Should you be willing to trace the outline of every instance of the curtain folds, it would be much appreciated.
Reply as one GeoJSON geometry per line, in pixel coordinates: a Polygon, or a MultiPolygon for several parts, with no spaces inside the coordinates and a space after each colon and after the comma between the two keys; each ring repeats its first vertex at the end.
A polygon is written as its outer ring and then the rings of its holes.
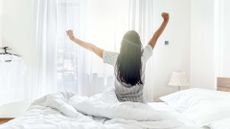
{"type": "Polygon", "coordinates": [[[39,51],[39,56],[38,64],[34,70],[36,70],[35,75],[35,79],[37,76],[37,82],[36,87],[39,91],[39,95],[60,91],[67,91],[81,94],[82,95],[92,95],[96,93],[101,91],[106,88],[113,85],[113,80],[114,78],[112,72],[113,72],[109,66],[103,64],[102,60],[86,50],[71,42],[66,35],[65,31],[68,29],[72,29],[75,30],[76,35],[82,39],[87,41],[85,34],[89,33],[86,30],[87,22],[86,24],[87,12],[87,0],[41,0],[37,2],[36,35],[36,41],[37,47],[39,51]]]}

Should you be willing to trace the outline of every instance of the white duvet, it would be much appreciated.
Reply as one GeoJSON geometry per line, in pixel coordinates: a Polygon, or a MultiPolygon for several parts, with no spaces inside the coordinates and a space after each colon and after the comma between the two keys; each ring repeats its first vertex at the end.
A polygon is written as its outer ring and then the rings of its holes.
{"type": "Polygon", "coordinates": [[[140,103],[126,102],[120,103],[117,99],[113,91],[109,91],[90,97],[84,97],[76,95],[69,93],[59,93],[45,96],[35,101],[24,115],[1,126],[0,125],[0,129],[196,129],[193,127],[187,127],[177,120],[172,117],[169,112],[163,112],[157,111],[150,107],[149,105],[140,103]]]}

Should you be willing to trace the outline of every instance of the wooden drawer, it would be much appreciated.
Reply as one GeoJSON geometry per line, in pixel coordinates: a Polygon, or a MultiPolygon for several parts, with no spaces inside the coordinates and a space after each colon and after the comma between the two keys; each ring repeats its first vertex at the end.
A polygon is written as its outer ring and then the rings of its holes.
{"type": "Polygon", "coordinates": [[[217,80],[217,90],[220,91],[230,92],[230,78],[224,77],[218,77],[217,80]]]}
{"type": "Polygon", "coordinates": [[[0,118],[0,124],[3,124],[13,119],[14,118],[0,118]]]}

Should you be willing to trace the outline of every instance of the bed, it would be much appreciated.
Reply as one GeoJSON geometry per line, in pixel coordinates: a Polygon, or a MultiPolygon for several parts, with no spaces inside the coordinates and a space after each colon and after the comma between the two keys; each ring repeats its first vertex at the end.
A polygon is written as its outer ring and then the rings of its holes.
{"type": "Polygon", "coordinates": [[[230,129],[230,115],[230,96],[229,92],[215,91],[195,88],[181,91],[161,97],[162,102],[153,102],[145,104],[128,102],[121,103],[117,101],[116,97],[112,89],[91,97],[85,97],[70,93],[65,92],[47,95],[33,102],[30,107],[23,116],[17,118],[3,125],[0,125],[0,129],[230,129]]]}

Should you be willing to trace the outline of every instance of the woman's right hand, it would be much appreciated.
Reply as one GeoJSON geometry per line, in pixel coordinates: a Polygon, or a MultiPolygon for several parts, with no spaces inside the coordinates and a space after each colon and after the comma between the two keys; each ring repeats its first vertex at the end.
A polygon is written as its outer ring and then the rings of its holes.
{"type": "Polygon", "coordinates": [[[165,12],[164,11],[161,15],[164,20],[165,21],[169,21],[169,13],[165,12]]]}
{"type": "Polygon", "coordinates": [[[74,40],[75,38],[73,31],[74,30],[67,30],[66,33],[71,40],[74,40]]]}

